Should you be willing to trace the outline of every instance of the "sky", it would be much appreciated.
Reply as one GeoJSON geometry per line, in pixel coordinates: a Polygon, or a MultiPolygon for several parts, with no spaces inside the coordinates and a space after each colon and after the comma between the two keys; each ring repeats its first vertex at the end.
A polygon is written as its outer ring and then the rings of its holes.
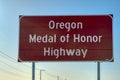
{"type": "MultiPolygon", "coordinates": [[[[118,0],[90,0],[62,0],[0,0],[0,80],[24,80],[30,80],[31,78],[31,72],[32,66],[31,68],[32,63],[31,62],[27,62],[19,63],[17,61],[18,56],[19,40],[19,15],[84,15],[109,14],[113,14],[113,46],[114,62],[102,62],[101,65],[101,80],[119,80],[120,76],[119,77],[120,71],[120,49],[119,51],[120,45],[120,38],[119,33],[120,27],[120,7],[119,9],[120,1],[118,0]]],[[[95,62],[83,62],[79,61],[81,62],[36,62],[36,80],[39,80],[39,75],[40,69],[45,69],[45,71],[42,71],[42,80],[48,80],[46,79],[52,80],[56,80],[58,75],[61,78],[58,80],[96,80],[97,78],[97,63],[95,62]]]]}

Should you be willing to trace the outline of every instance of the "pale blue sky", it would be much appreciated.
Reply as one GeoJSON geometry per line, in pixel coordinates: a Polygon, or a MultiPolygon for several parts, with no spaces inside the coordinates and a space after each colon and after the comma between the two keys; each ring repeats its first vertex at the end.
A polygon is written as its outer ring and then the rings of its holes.
{"type": "MultiPolygon", "coordinates": [[[[1,51],[10,56],[16,59],[16,64],[11,62],[5,59],[8,57],[4,58],[0,55],[0,60],[5,62],[6,63],[11,65],[18,69],[24,71],[24,70],[29,74],[25,76],[30,76],[25,78],[23,74],[22,77],[19,77],[13,78],[13,75],[6,74],[4,70],[5,69],[8,71],[13,71],[14,73],[14,70],[5,65],[0,62],[0,75],[1,75],[4,77],[0,77],[0,80],[2,79],[7,80],[7,78],[5,77],[4,76],[7,76],[12,80],[17,80],[15,79],[21,80],[19,79],[29,80],[31,76],[31,69],[26,69],[26,67],[20,65],[24,64],[22,63],[17,63],[18,53],[19,25],[19,15],[88,15],[93,14],[91,15],[98,14],[113,14],[113,46],[114,52],[113,50],[114,56],[114,61],[113,63],[109,62],[105,62],[101,63],[101,80],[119,80],[120,68],[120,49],[119,51],[120,45],[120,38],[119,34],[120,26],[120,7],[119,9],[120,1],[118,0],[71,0],[0,0],[0,51],[1,51]]],[[[98,79],[95,77],[97,76],[96,71],[96,63],[94,62],[37,62],[36,64],[36,68],[39,69],[43,69],[43,67],[46,71],[43,74],[43,78],[41,79],[45,80],[49,79],[50,80],[55,80],[57,79],[53,77],[53,78],[48,75],[47,72],[55,75],[59,75],[61,80],[64,80],[65,78],[68,80],[94,80],[98,79]]],[[[36,70],[36,80],[39,80],[39,70],[36,70]]],[[[23,63],[30,67],[31,67],[31,63],[23,63]]],[[[16,75],[20,75],[23,73],[19,73],[15,71],[16,75]]]]}

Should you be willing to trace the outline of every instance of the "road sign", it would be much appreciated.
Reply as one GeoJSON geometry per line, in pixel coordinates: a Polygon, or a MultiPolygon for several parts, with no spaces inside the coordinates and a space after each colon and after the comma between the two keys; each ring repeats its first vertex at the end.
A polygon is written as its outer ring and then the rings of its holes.
{"type": "Polygon", "coordinates": [[[19,19],[20,23],[19,25],[20,29],[19,34],[19,56],[18,60],[21,61],[113,61],[113,57],[112,32],[112,20],[113,16],[111,15],[70,15],[66,16],[62,15],[63,16],[20,16],[19,19]]]}

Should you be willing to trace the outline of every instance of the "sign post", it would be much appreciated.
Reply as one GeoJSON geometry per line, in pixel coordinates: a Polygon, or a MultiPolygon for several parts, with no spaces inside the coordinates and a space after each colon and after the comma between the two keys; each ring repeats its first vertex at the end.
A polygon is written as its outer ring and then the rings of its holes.
{"type": "Polygon", "coordinates": [[[97,80],[100,80],[100,62],[97,62],[97,80]]]}
{"type": "Polygon", "coordinates": [[[35,80],[35,62],[32,62],[32,80],[35,80]]]}

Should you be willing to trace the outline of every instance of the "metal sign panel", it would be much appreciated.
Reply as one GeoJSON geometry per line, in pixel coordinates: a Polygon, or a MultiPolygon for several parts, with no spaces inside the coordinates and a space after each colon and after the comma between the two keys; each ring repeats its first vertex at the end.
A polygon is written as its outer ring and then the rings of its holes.
{"type": "Polygon", "coordinates": [[[20,28],[19,35],[19,56],[18,61],[113,61],[112,32],[112,20],[113,16],[111,15],[82,15],[84,16],[78,15],[71,15],[65,16],[61,15],[63,16],[21,16],[19,17],[20,25],[19,23],[20,28]]]}

